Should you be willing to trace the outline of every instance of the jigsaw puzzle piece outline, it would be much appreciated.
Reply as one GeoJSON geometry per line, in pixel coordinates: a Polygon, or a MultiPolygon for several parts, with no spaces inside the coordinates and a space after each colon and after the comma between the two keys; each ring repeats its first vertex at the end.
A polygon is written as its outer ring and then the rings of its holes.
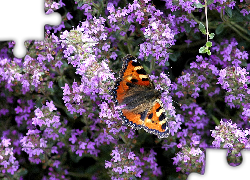
{"type": "Polygon", "coordinates": [[[0,2],[0,16],[5,18],[1,18],[0,23],[6,27],[0,29],[0,41],[15,41],[15,45],[13,51],[14,55],[18,58],[24,57],[27,51],[24,42],[28,40],[44,40],[44,27],[46,24],[55,26],[61,24],[62,18],[60,14],[55,12],[50,14],[46,15],[44,9],[45,4],[44,0],[21,0],[23,1],[17,0],[5,0],[0,2]]]}
{"type": "Polygon", "coordinates": [[[194,172],[189,175],[187,179],[188,180],[212,180],[210,179],[217,180],[225,179],[229,180],[233,180],[236,178],[242,177],[239,179],[250,179],[249,174],[247,170],[249,169],[250,165],[250,150],[245,149],[241,150],[241,154],[243,158],[242,162],[240,165],[236,166],[230,166],[227,161],[227,155],[228,149],[213,149],[207,148],[206,151],[206,158],[205,171],[204,175],[199,174],[194,172]]]}

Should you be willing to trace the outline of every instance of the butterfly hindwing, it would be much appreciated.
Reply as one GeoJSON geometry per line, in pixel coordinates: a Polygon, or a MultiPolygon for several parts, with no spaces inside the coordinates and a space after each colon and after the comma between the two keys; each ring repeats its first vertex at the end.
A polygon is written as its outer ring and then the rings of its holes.
{"type": "Polygon", "coordinates": [[[154,103],[151,110],[147,113],[147,116],[145,120],[144,121],[144,127],[145,131],[158,135],[158,136],[164,138],[162,137],[167,137],[169,134],[168,124],[164,109],[162,103],[158,98],[154,103]]]}
{"type": "Polygon", "coordinates": [[[131,111],[126,109],[122,109],[121,112],[122,110],[124,124],[128,125],[136,129],[139,129],[143,127],[143,123],[144,123],[142,119],[141,120],[141,115],[139,114],[137,114],[131,111]]]}

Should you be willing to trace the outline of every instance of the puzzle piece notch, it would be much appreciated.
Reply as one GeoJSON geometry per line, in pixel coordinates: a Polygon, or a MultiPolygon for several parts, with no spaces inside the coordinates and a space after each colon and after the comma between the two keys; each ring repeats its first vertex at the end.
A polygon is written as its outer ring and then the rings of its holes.
{"type": "Polygon", "coordinates": [[[243,158],[242,162],[239,166],[235,166],[235,167],[229,165],[227,161],[227,153],[228,149],[206,149],[206,161],[205,174],[201,175],[197,173],[192,173],[188,176],[187,180],[218,180],[225,179],[229,180],[242,179],[242,180],[246,179],[250,179],[249,176],[248,170],[250,166],[250,150],[242,149],[241,154],[243,158]]]}
{"type": "Polygon", "coordinates": [[[62,19],[60,13],[54,13],[46,15],[44,11],[44,1],[42,0],[0,0],[0,17],[1,17],[0,21],[1,25],[0,32],[0,41],[9,41],[14,40],[15,44],[13,52],[16,57],[21,58],[26,54],[26,49],[24,45],[24,41],[29,40],[44,40],[44,24],[55,25],[59,25],[62,19]]]}

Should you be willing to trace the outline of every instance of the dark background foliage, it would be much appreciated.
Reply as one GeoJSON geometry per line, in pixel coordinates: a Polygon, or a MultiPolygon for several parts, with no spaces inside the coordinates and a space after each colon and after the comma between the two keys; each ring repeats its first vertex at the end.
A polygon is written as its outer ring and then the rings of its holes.
{"type": "MultiPolygon", "coordinates": [[[[165,67],[156,66],[152,73],[158,75],[163,71],[168,75],[172,82],[175,82],[184,72],[188,71],[191,62],[196,61],[196,56],[199,55],[199,48],[206,43],[206,36],[194,31],[199,28],[197,24],[195,28],[191,27],[185,22],[179,26],[184,26],[185,31],[175,35],[176,43],[167,50],[171,53],[169,60],[165,63],[165,67]],[[191,40],[191,43],[186,43],[186,40],[191,40]]],[[[237,40],[239,49],[249,52],[250,44],[249,29],[250,15],[244,16],[240,13],[241,4],[236,2],[235,8],[231,9],[227,7],[221,14],[214,10],[208,10],[209,33],[215,33],[213,44],[220,43],[225,39],[235,38],[237,40]]],[[[106,161],[115,145],[112,144],[100,146],[100,156],[94,157],[86,153],[81,157],[73,153],[66,149],[61,155],[62,162],[68,170],[70,179],[91,179],[93,174],[99,174],[98,179],[105,179],[110,178],[105,172],[104,165],[105,159],[106,161]]],[[[157,153],[156,158],[158,164],[162,171],[162,177],[153,177],[150,179],[167,179],[171,180],[178,179],[185,179],[190,172],[182,173],[176,171],[176,167],[173,163],[173,158],[178,151],[177,147],[171,148],[165,151],[157,137],[146,133],[141,133],[142,130],[136,132],[138,136],[133,144],[131,145],[134,152],[138,152],[142,146],[148,152],[152,149],[157,153]]],[[[30,96],[36,98],[36,106],[40,108],[47,98],[62,106],[57,106],[58,110],[64,118],[68,120],[68,126],[72,129],[80,129],[86,125],[81,116],[75,117],[65,110],[62,99],[63,95],[61,89],[66,81],[72,84],[74,80],[80,83],[80,76],[75,74],[75,68],[68,64],[61,75],[63,79],[58,78],[55,84],[54,92],[45,96],[41,93],[33,91],[30,96]]],[[[206,92],[201,91],[198,98],[192,99],[205,110],[210,121],[209,125],[204,131],[212,130],[218,124],[219,120],[224,118],[238,121],[239,111],[236,107],[232,109],[225,104],[223,97],[223,91],[215,100],[208,99],[206,92]]],[[[69,11],[73,17],[71,20],[64,20],[65,27],[54,34],[60,38],[61,33],[66,30],[70,31],[81,22],[85,21],[86,17],[83,12],[84,10],[77,9],[80,3],[85,4],[79,1],[77,5],[73,0],[63,0],[65,6],[57,10],[64,18],[69,11]]],[[[19,175],[23,175],[23,179],[42,179],[44,175],[49,173],[49,167],[41,163],[37,165],[29,162],[28,156],[24,151],[20,154],[16,156],[22,169],[19,175]]],[[[197,9],[191,13],[180,9],[173,12],[165,8],[165,1],[154,0],[152,2],[156,8],[164,12],[165,17],[170,14],[177,16],[185,15],[189,18],[206,24],[204,9],[197,9]]],[[[24,135],[28,132],[25,126],[18,127],[14,118],[15,114],[14,109],[18,104],[16,99],[23,98],[20,94],[13,94],[13,103],[8,105],[10,110],[9,123],[4,127],[0,127],[2,132],[6,126],[11,130],[16,129],[24,135]]],[[[118,42],[118,58],[115,60],[110,59],[109,67],[115,72],[118,72],[122,64],[121,59],[122,55],[129,52],[124,42],[118,42]]],[[[182,111],[179,106],[188,99],[179,99],[173,92],[173,104],[176,108],[176,114],[182,114],[182,111]]],[[[139,43],[143,42],[142,32],[138,31],[137,36],[134,36],[134,50],[139,43]]],[[[105,8],[100,5],[93,15],[97,17],[105,16],[105,8]]],[[[120,0],[117,6],[123,8],[129,3],[133,3],[133,1],[124,1],[120,0]]],[[[211,145],[213,138],[207,135],[202,135],[207,144],[211,145]]],[[[93,1],[94,4],[101,5],[107,4],[107,1],[93,1]]],[[[9,42],[1,42],[0,49],[5,49],[9,42]]],[[[178,138],[169,137],[168,142],[175,141],[179,142],[178,138]]],[[[9,58],[14,58],[10,48],[7,52],[9,58]]],[[[28,48],[34,51],[34,42],[31,42],[28,48]]],[[[143,61],[143,66],[150,68],[150,63],[143,61]]],[[[142,28],[143,24],[134,24],[142,28]]],[[[36,49],[36,54],[43,52],[36,49]]],[[[202,57],[210,57],[206,53],[202,57]]],[[[247,62],[244,62],[243,66],[247,67],[247,62]]],[[[5,103],[5,99],[1,99],[2,104],[5,103]]],[[[187,128],[184,124],[181,128],[187,128]]],[[[42,160],[47,161],[45,156],[42,160]]],[[[0,86],[2,91],[4,86],[0,86]]],[[[56,76],[61,77],[58,73],[56,76]]],[[[2,54],[1,57],[6,56],[2,54]]]]}

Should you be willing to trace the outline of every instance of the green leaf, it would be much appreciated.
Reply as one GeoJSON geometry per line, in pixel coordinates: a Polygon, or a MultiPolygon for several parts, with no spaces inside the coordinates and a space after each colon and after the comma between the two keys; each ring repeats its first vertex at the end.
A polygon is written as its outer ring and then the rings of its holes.
{"type": "Polygon", "coordinates": [[[190,24],[188,24],[185,20],[184,25],[184,27],[186,32],[189,33],[191,30],[190,24]]]}
{"type": "Polygon", "coordinates": [[[213,39],[215,35],[214,33],[210,33],[209,35],[209,39],[213,39]]]}
{"type": "Polygon", "coordinates": [[[204,45],[203,47],[200,47],[199,52],[200,53],[206,53],[207,49],[204,45]]]}
{"type": "Polygon", "coordinates": [[[202,46],[204,47],[200,47],[199,52],[200,53],[204,53],[202,54],[207,53],[209,55],[211,55],[211,52],[208,48],[208,46],[202,46]]]}
{"type": "Polygon", "coordinates": [[[207,54],[210,55],[211,55],[211,52],[208,48],[207,50],[207,54]]]}
{"type": "Polygon", "coordinates": [[[195,35],[194,33],[192,37],[195,39],[193,40],[200,40],[201,38],[201,34],[199,33],[195,33],[195,35]]]}
{"type": "Polygon", "coordinates": [[[79,2],[77,3],[78,7],[81,7],[83,4],[83,2],[79,2]]]}
{"type": "Polygon", "coordinates": [[[64,25],[65,23],[65,28],[72,28],[72,25],[68,24],[70,23],[65,22],[64,25]]]}
{"type": "Polygon", "coordinates": [[[199,30],[204,34],[206,34],[206,29],[204,25],[200,22],[199,26],[199,30]]]}
{"type": "Polygon", "coordinates": [[[208,47],[212,47],[212,42],[208,41],[206,43],[207,48],[208,47]]]}
{"type": "Polygon", "coordinates": [[[218,35],[223,32],[224,28],[224,23],[222,23],[218,25],[215,31],[216,34],[218,35]]]}
{"type": "Polygon", "coordinates": [[[246,67],[247,67],[247,62],[243,61],[241,62],[241,66],[246,67]]]}
{"type": "Polygon", "coordinates": [[[166,60],[165,66],[168,67],[170,66],[170,63],[167,61],[166,60]]]}
{"type": "Polygon", "coordinates": [[[171,53],[169,56],[170,59],[174,62],[176,62],[180,55],[180,52],[173,52],[175,53],[171,53]]]}
{"type": "Polygon", "coordinates": [[[182,12],[181,10],[177,10],[172,13],[172,14],[176,16],[178,16],[183,13],[182,12]]]}
{"type": "Polygon", "coordinates": [[[208,0],[207,3],[207,5],[209,5],[213,3],[215,1],[213,0],[208,0]]]}
{"type": "Polygon", "coordinates": [[[196,3],[192,4],[195,6],[193,7],[199,8],[203,8],[205,6],[203,5],[199,2],[200,3],[196,3]]]}
{"type": "Polygon", "coordinates": [[[64,77],[60,77],[58,80],[58,83],[59,87],[64,87],[65,85],[65,81],[64,77]]]}
{"type": "Polygon", "coordinates": [[[230,7],[226,6],[225,7],[225,11],[229,17],[230,18],[232,18],[232,9],[230,7]]]}
{"type": "Polygon", "coordinates": [[[213,120],[217,126],[220,124],[220,120],[213,115],[211,115],[211,116],[213,120]]]}
{"type": "Polygon", "coordinates": [[[28,170],[24,168],[20,168],[16,173],[15,171],[16,175],[18,173],[19,176],[23,176],[27,174],[28,172],[28,170]]]}

